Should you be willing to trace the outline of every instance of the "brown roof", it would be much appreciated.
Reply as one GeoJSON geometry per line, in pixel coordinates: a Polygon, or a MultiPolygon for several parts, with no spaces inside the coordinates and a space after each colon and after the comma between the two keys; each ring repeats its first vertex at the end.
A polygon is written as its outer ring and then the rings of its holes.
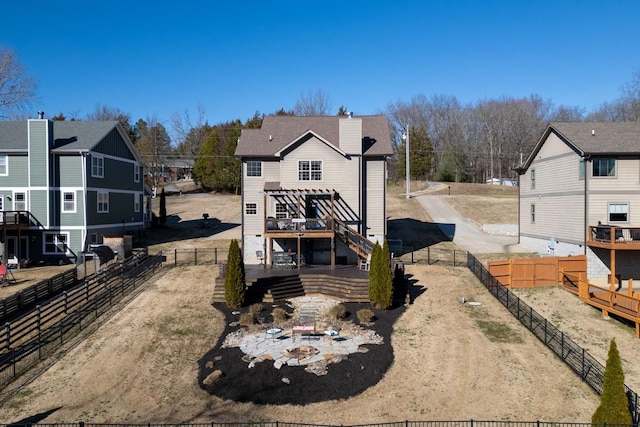
{"type": "Polygon", "coordinates": [[[640,122],[617,122],[613,123],[605,122],[556,122],[549,125],[561,137],[574,146],[584,155],[593,154],[597,155],[608,154],[640,154],[640,122]]]}
{"type": "MultiPolygon", "coordinates": [[[[345,116],[265,116],[262,125],[261,129],[243,129],[234,155],[241,157],[270,157],[311,130],[329,143],[339,148],[339,120],[345,116]]],[[[355,116],[362,120],[363,145],[363,156],[387,156],[393,154],[391,143],[389,126],[386,116],[382,115],[374,116],[355,116]]]]}
{"type": "Polygon", "coordinates": [[[548,125],[541,137],[523,165],[515,169],[522,173],[530,166],[533,160],[551,133],[555,133],[573,150],[582,157],[595,156],[627,156],[640,154],[640,122],[553,122],[548,125]]]}

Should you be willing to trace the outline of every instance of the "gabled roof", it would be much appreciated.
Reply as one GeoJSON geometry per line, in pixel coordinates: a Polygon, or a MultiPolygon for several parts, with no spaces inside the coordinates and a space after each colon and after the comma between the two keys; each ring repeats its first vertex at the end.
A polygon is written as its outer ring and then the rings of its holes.
{"type": "Polygon", "coordinates": [[[280,157],[282,153],[293,148],[295,146],[306,139],[306,137],[312,136],[316,138],[328,146],[336,151],[343,156],[347,157],[347,154],[334,144],[331,143],[318,134],[312,130],[308,130],[281,149],[274,153],[275,156],[280,157]]]}
{"type": "MultiPolygon", "coordinates": [[[[53,142],[52,153],[72,153],[87,152],[91,150],[115,128],[116,128],[138,162],[144,163],[140,157],[126,133],[118,121],[53,121],[53,142]]],[[[28,126],[26,121],[14,122],[0,121],[0,152],[28,153],[28,126]]]]}
{"type": "MultiPolygon", "coordinates": [[[[295,142],[302,136],[311,132],[326,142],[340,149],[339,140],[340,119],[347,119],[343,116],[264,116],[261,129],[243,129],[234,155],[241,157],[273,157],[284,148],[295,142]]],[[[382,115],[375,116],[357,116],[353,117],[362,120],[362,134],[363,140],[368,140],[370,144],[363,144],[363,156],[387,156],[393,154],[390,137],[390,132],[386,116],[382,115]]]]}
{"type": "Polygon", "coordinates": [[[519,169],[526,170],[529,166],[551,133],[555,133],[561,140],[580,156],[584,158],[592,156],[640,156],[640,122],[554,122],[549,124],[524,164],[519,169]]]}

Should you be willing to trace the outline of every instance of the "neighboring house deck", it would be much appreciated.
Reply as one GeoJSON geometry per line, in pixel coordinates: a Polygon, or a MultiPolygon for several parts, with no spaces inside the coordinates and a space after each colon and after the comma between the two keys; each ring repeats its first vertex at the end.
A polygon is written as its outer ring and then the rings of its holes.
{"type": "Polygon", "coordinates": [[[591,280],[602,279],[612,283],[618,277],[622,280],[640,277],[640,265],[637,261],[640,254],[640,123],[550,123],[524,164],[519,169],[519,225],[521,242],[539,252],[557,255],[586,254],[588,262],[588,275],[591,280]]]}
{"type": "Polygon", "coordinates": [[[273,265],[282,262],[300,267],[304,264],[327,265],[357,265],[359,261],[368,257],[375,242],[382,243],[386,235],[386,160],[392,153],[388,123],[385,116],[341,117],[329,117],[266,116],[262,128],[243,130],[235,154],[242,160],[242,227],[244,262],[249,265],[256,264],[273,265]]]}
{"type": "Polygon", "coordinates": [[[50,121],[42,117],[24,122],[0,122],[0,235],[3,260],[16,257],[22,260],[53,262],[74,262],[92,245],[101,245],[106,236],[130,234],[136,236],[151,220],[151,196],[144,188],[144,164],[126,133],[118,122],[50,121]]]}

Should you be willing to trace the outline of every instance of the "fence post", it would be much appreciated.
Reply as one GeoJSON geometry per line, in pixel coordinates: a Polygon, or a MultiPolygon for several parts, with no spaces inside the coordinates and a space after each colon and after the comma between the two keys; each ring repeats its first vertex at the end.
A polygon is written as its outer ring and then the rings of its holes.
{"type": "Polygon", "coordinates": [[[174,248],[174,266],[177,266],[178,261],[177,258],[177,248],[174,248]]]}
{"type": "Polygon", "coordinates": [[[194,265],[198,265],[197,248],[194,248],[194,265]]]}
{"type": "Polygon", "coordinates": [[[64,313],[67,314],[68,308],[68,298],[67,291],[63,291],[63,297],[64,313]]]}
{"type": "Polygon", "coordinates": [[[454,248],[453,253],[453,265],[455,268],[456,264],[456,251],[454,248]]]}
{"type": "Polygon", "coordinates": [[[6,335],[6,347],[7,351],[9,351],[11,346],[11,326],[10,322],[6,322],[5,324],[6,332],[5,337],[6,335]]]}
{"type": "Polygon", "coordinates": [[[41,341],[41,309],[40,305],[36,305],[37,317],[37,326],[38,346],[38,356],[40,360],[42,356],[41,349],[42,348],[41,341]]]}
{"type": "Polygon", "coordinates": [[[431,259],[430,252],[431,248],[429,247],[427,247],[427,262],[429,266],[431,263],[431,259]]]}
{"type": "Polygon", "coordinates": [[[218,257],[217,248],[218,247],[214,248],[214,264],[218,265],[218,257]]]}

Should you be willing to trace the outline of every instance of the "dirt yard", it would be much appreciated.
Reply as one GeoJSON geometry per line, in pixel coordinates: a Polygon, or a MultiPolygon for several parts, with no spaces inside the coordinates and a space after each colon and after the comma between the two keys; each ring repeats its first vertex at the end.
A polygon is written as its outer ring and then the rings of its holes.
{"type": "MultiPolygon", "coordinates": [[[[462,420],[466,419],[589,422],[600,399],[501,306],[466,269],[415,264],[407,266],[407,273],[422,292],[396,323],[391,339],[395,361],[379,383],[353,398],[298,406],[241,404],[211,396],[197,385],[198,361],[216,344],[224,328],[223,316],[209,304],[215,266],[194,266],[169,269],[129,304],[110,318],[101,328],[71,350],[37,378],[2,392],[0,423],[36,422],[165,423],[262,421],[267,420],[330,424],[356,424],[406,420],[462,420]],[[473,307],[460,302],[463,296],[482,305],[473,307]]],[[[616,338],[629,386],[640,392],[640,361],[634,358],[640,347],[632,328],[602,318],[598,312],[582,304],[578,298],[559,288],[519,291],[521,297],[604,363],[610,339],[616,338]]],[[[193,193],[167,198],[172,227],[182,228],[188,239],[156,238],[152,247],[210,246],[239,237],[240,202],[238,197],[193,193]],[[209,229],[198,226],[203,210],[231,226],[209,229]]],[[[403,218],[400,191],[390,195],[391,217],[403,218]]]]}

